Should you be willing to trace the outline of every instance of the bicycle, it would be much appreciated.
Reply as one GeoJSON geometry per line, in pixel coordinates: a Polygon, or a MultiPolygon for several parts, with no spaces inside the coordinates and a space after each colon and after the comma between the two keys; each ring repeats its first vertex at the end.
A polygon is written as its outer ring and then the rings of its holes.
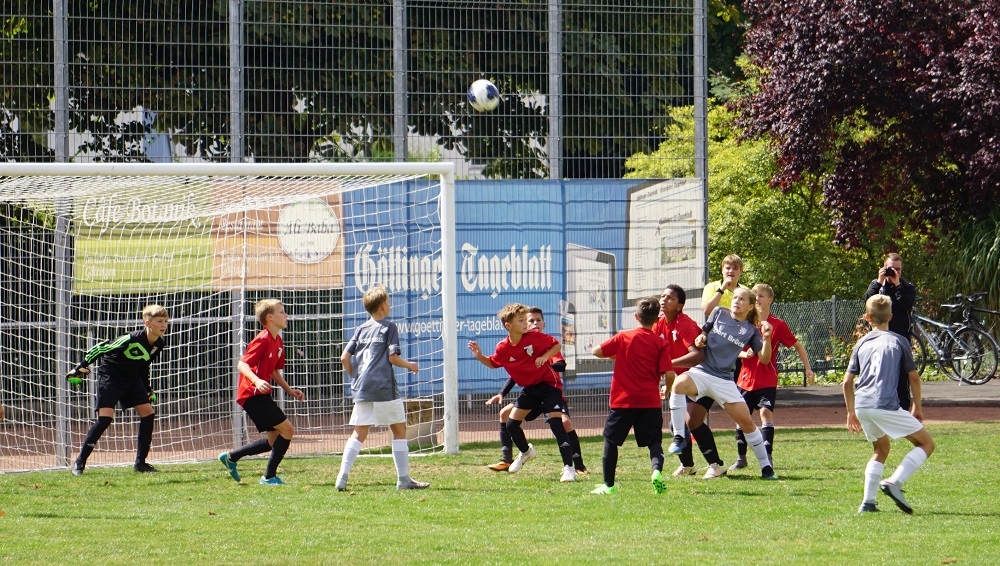
{"type": "MultiPolygon", "coordinates": [[[[975,306],[988,295],[983,291],[966,297],[960,294],[953,296],[948,300],[952,303],[941,306],[953,311],[953,321],[965,327],[978,329],[991,339],[994,351],[1000,351],[1000,345],[989,328],[983,322],[978,315],[979,313],[1000,316],[1000,312],[975,306]],[[955,315],[961,312],[961,318],[955,315]]],[[[969,382],[973,384],[982,384],[989,381],[994,375],[983,375],[969,382]]]]}
{"type": "MultiPolygon", "coordinates": [[[[997,344],[989,334],[977,328],[958,324],[940,322],[913,311],[911,318],[911,346],[918,373],[922,374],[929,362],[933,361],[949,379],[970,384],[981,384],[991,380],[997,370],[999,352],[997,344]],[[933,359],[927,354],[933,352],[933,359]]],[[[955,309],[962,305],[942,305],[943,308],[955,309]]]]}

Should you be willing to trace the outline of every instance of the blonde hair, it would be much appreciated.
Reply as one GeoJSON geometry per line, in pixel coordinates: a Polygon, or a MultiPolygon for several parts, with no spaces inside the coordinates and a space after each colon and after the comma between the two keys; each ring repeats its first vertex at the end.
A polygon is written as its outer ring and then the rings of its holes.
{"type": "Polygon", "coordinates": [[[256,302],[254,309],[255,315],[262,326],[266,326],[266,319],[269,314],[272,314],[277,306],[283,304],[279,299],[263,299],[256,302]]]}
{"type": "Polygon", "coordinates": [[[739,287],[733,292],[734,298],[737,293],[746,292],[748,296],[748,300],[751,308],[748,311],[746,320],[754,326],[758,326],[760,322],[759,314],[754,306],[756,302],[756,294],[754,290],[743,287],[739,287]]]}
{"type": "Polygon", "coordinates": [[[497,317],[505,324],[511,322],[517,316],[522,314],[527,315],[529,311],[528,307],[519,303],[511,303],[506,305],[498,312],[497,317]]]}
{"type": "Polygon", "coordinates": [[[156,304],[149,304],[142,311],[142,319],[147,320],[160,317],[165,318],[169,318],[169,315],[167,311],[163,306],[156,304]]]}
{"type": "Polygon", "coordinates": [[[866,313],[873,325],[883,325],[888,323],[891,318],[891,312],[892,302],[889,296],[883,295],[872,295],[866,302],[866,313]]]}
{"type": "Polygon", "coordinates": [[[753,293],[757,296],[761,296],[762,294],[768,297],[773,300],[774,298],[774,293],[773,288],[769,285],[765,283],[757,283],[752,289],[753,293]]]}
{"type": "Polygon", "coordinates": [[[365,308],[368,313],[373,314],[388,300],[388,294],[386,288],[380,284],[369,289],[363,294],[362,301],[365,308]]]}
{"type": "Polygon", "coordinates": [[[729,254],[723,259],[722,266],[729,265],[736,266],[742,270],[744,267],[744,263],[741,257],[736,254],[729,254]]]}

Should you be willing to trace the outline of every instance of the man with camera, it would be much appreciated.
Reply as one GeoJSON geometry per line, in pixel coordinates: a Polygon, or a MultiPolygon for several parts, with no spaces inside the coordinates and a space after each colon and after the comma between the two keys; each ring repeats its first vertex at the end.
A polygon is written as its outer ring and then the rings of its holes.
{"type": "MultiPolygon", "coordinates": [[[[879,294],[889,296],[892,302],[892,317],[888,324],[889,330],[898,334],[908,341],[910,340],[910,315],[916,299],[916,290],[914,285],[901,277],[902,271],[902,259],[898,253],[890,253],[885,256],[883,267],[879,270],[877,279],[872,281],[863,297],[865,301],[872,296],[879,294]]],[[[900,405],[905,410],[909,410],[911,403],[908,379],[901,378],[897,389],[900,405]]]]}

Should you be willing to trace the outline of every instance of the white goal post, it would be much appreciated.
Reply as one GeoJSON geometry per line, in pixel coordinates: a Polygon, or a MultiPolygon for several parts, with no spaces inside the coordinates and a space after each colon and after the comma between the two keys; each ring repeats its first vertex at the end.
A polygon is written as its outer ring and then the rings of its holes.
{"type": "MultiPolygon", "coordinates": [[[[0,400],[7,417],[0,424],[0,472],[61,468],[70,464],[96,414],[94,378],[75,389],[64,377],[90,347],[142,327],[141,310],[147,304],[162,304],[171,315],[163,357],[152,365],[150,380],[157,397],[151,463],[207,460],[257,434],[234,401],[237,362],[246,344],[261,327],[252,314],[255,300],[281,298],[290,314],[284,334],[287,355],[286,380],[307,393],[302,403],[274,394],[297,430],[290,454],[339,453],[349,433],[350,395],[339,361],[340,350],[355,326],[368,317],[359,298],[365,289],[382,283],[390,293],[393,320],[407,323],[400,335],[403,358],[418,361],[420,372],[395,374],[407,408],[411,450],[458,453],[458,428],[454,164],[448,163],[146,164],[134,163],[93,163],[85,164],[1,164],[0,169],[0,400]]],[[[137,421],[132,411],[117,411],[114,423],[98,444],[89,466],[122,465],[133,461],[137,421]]],[[[389,445],[388,432],[372,431],[365,448],[389,445]]]]}

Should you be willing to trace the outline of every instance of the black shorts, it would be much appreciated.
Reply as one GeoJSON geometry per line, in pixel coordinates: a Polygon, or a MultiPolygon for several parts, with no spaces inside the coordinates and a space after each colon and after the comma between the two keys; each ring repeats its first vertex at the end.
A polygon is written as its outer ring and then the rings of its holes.
{"type": "Polygon", "coordinates": [[[603,435],[606,440],[620,446],[624,443],[630,430],[634,430],[634,435],[637,445],[641,447],[662,443],[663,412],[660,408],[644,408],[640,409],[622,408],[610,410],[604,428],[603,435]]]}
{"type": "Polygon", "coordinates": [[[102,408],[113,408],[119,404],[122,410],[149,403],[149,395],[141,379],[122,380],[103,377],[99,377],[96,404],[98,410],[102,408]]]}
{"type": "Polygon", "coordinates": [[[255,395],[244,401],[243,407],[247,415],[254,423],[258,431],[262,433],[274,430],[276,426],[288,419],[282,410],[274,401],[270,395],[255,395]]]}
{"type": "MultiPolygon", "coordinates": [[[[538,408],[531,410],[525,418],[524,421],[528,422],[532,421],[536,419],[543,414],[548,414],[548,412],[538,408]]],[[[568,401],[563,396],[562,400],[563,401],[561,414],[569,415],[568,405],[568,401]]]]}
{"type": "Polygon", "coordinates": [[[688,403],[694,403],[704,407],[706,411],[710,411],[715,402],[711,397],[705,396],[697,398],[694,402],[688,399],[688,403]]]}
{"type": "Polygon", "coordinates": [[[773,388],[766,388],[755,390],[747,390],[739,389],[739,390],[751,413],[759,409],[768,409],[773,411],[775,407],[777,387],[773,388]]]}
{"type": "Polygon", "coordinates": [[[565,402],[562,396],[562,391],[554,386],[544,383],[540,383],[524,388],[515,402],[515,408],[531,411],[536,409],[543,413],[553,412],[562,413],[565,406],[565,402]]]}

